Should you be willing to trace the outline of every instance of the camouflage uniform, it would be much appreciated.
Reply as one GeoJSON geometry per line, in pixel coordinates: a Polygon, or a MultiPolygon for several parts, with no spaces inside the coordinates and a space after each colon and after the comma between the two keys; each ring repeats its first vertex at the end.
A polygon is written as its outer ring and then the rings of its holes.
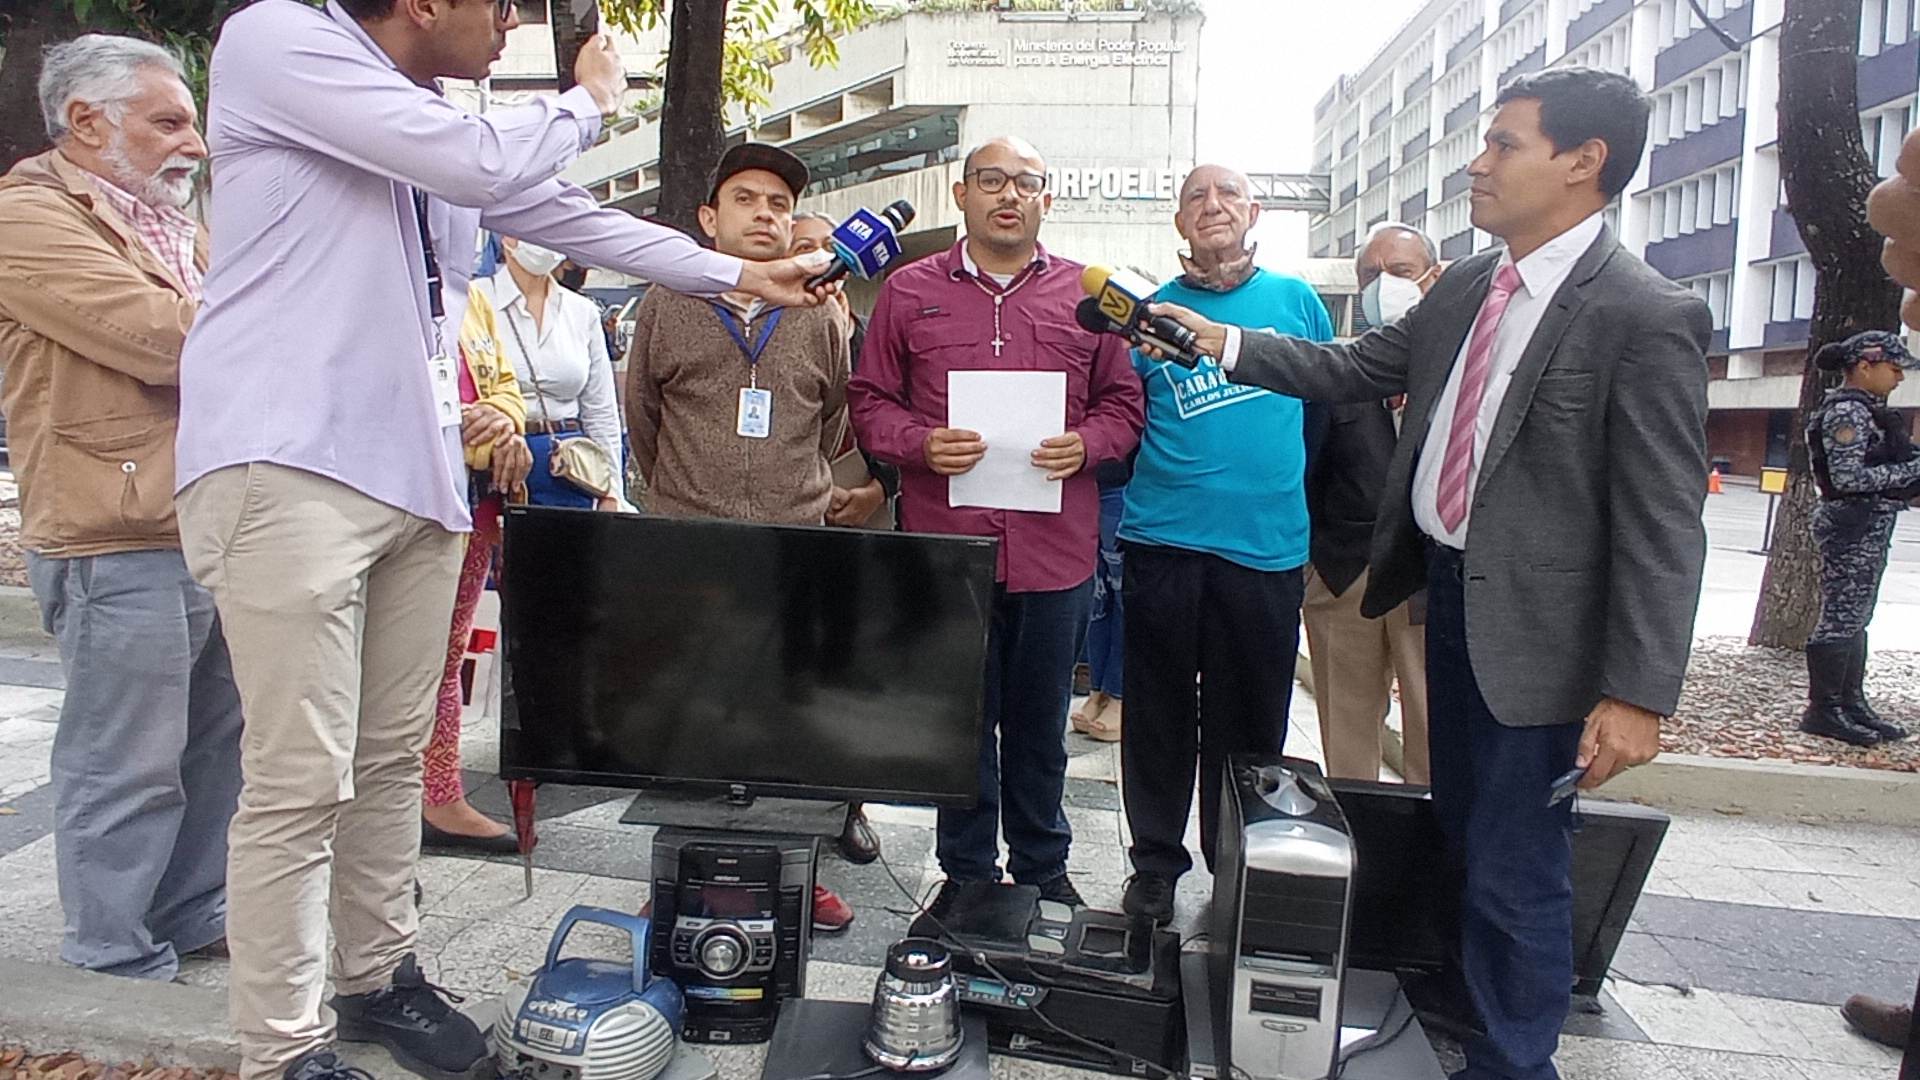
{"type": "MultiPolygon", "coordinates": [[[[1831,391],[1808,419],[1807,438],[1813,474],[1822,498],[1813,514],[1811,530],[1821,557],[1822,615],[1806,646],[1810,699],[1799,726],[1803,732],[1866,746],[1906,738],[1907,730],[1882,718],[1866,699],[1863,684],[1868,653],[1866,627],[1871,618],[1888,555],[1893,526],[1900,510],[1920,492],[1920,463],[1903,418],[1874,393],[1852,385],[1831,391]]],[[[1825,348],[1817,359],[1823,368],[1853,368],[1860,363],[1893,363],[1905,368],[1920,366],[1897,335],[1871,330],[1825,348]]]]}
{"type": "Polygon", "coordinates": [[[1885,566],[1896,516],[1905,505],[1902,490],[1920,482],[1920,458],[1907,456],[1901,461],[1882,461],[1899,437],[1881,424],[1882,401],[1862,390],[1844,388],[1830,392],[1820,408],[1809,420],[1809,446],[1817,439],[1824,453],[1828,482],[1822,485],[1823,497],[1813,513],[1812,532],[1821,557],[1822,616],[1809,641],[1820,644],[1841,642],[1864,630],[1871,617],[1885,566]]]}

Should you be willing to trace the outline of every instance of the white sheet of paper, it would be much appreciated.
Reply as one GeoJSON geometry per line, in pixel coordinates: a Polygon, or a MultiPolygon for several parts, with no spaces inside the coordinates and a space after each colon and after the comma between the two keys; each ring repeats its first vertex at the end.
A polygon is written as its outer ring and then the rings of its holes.
{"type": "Polygon", "coordinates": [[[1063,434],[1066,416],[1066,377],[1064,372],[979,370],[948,373],[948,427],[979,432],[989,449],[970,472],[949,478],[949,505],[1055,513],[1061,512],[1062,482],[1048,480],[1046,472],[1032,464],[1030,456],[1044,439],[1063,434]]]}

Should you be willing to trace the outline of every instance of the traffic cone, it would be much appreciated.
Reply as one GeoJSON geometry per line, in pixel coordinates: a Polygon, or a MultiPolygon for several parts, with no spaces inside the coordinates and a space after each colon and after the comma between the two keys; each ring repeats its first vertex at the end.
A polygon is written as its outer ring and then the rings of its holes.
{"type": "Polygon", "coordinates": [[[1707,484],[1707,493],[1711,495],[1721,494],[1723,490],[1721,476],[1718,467],[1714,466],[1710,471],[1707,484]]]}

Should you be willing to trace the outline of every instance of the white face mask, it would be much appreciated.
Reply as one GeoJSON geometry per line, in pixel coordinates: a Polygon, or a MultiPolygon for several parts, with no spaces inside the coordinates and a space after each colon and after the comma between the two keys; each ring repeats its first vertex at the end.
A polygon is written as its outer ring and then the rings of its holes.
{"type": "Polygon", "coordinates": [[[1407,279],[1383,273],[1364,289],[1361,296],[1364,315],[1371,326],[1378,327],[1396,322],[1421,301],[1423,294],[1418,284],[1407,279]]]}
{"type": "Polygon", "coordinates": [[[564,254],[542,247],[522,241],[513,248],[510,254],[514,261],[523,269],[536,276],[545,276],[553,272],[567,258],[564,254]]]}

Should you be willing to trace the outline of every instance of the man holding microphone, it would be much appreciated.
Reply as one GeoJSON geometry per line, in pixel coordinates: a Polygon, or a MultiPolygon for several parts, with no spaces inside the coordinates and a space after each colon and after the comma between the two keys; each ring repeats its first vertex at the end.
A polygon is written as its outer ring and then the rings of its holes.
{"type": "Polygon", "coordinates": [[[1379,616],[1426,584],[1433,807],[1461,876],[1460,961],[1469,996],[1486,1033],[1468,1042],[1462,1080],[1557,1080],[1552,1060],[1572,987],[1570,799],[1574,783],[1589,790],[1658,754],[1661,718],[1675,709],[1686,669],[1705,553],[1704,526],[1707,306],[1618,246],[1600,213],[1629,184],[1643,150],[1650,103],[1629,78],[1573,67],[1523,76],[1503,88],[1481,154],[1471,163],[1473,224],[1506,244],[1453,265],[1412,312],[1350,344],[1331,346],[1219,325],[1185,310],[1166,306],[1239,381],[1332,403],[1408,396],[1377,522],[1363,613],[1379,616]]]}
{"type": "Polygon", "coordinates": [[[229,640],[246,719],[242,791],[229,839],[231,1007],[246,1080],[340,1080],[359,1075],[331,1052],[331,1039],[380,1042],[406,1067],[430,1077],[462,1076],[487,1054],[483,1035],[425,979],[414,957],[422,771],[469,516],[455,348],[480,226],[696,294],[747,291],[787,305],[818,302],[802,284],[814,264],[749,262],[703,250],[682,234],[606,209],[556,175],[591,143],[627,84],[609,43],[591,38],[576,61],[577,88],[521,107],[468,115],[438,94],[438,77],[484,78],[517,20],[513,0],[334,0],[323,10],[296,3],[256,3],[228,19],[212,59],[207,134],[214,164],[212,271],[181,361],[177,507],[188,568],[212,592],[229,640]],[[337,996],[322,1005],[330,973],[337,996]]]}

